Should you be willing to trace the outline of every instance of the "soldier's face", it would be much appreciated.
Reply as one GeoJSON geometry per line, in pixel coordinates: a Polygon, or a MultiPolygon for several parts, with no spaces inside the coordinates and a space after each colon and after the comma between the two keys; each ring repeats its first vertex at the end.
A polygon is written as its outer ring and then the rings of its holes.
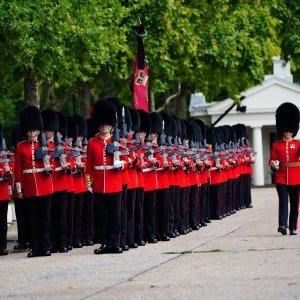
{"type": "Polygon", "coordinates": [[[284,131],[283,136],[285,139],[289,139],[292,138],[293,133],[289,132],[285,132],[284,131]]]}
{"type": "Polygon", "coordinates": [[[39,130],[30,130],[26,132],[27,136],[30,141],[32,141],[36,140],[40,132],[39,130]]]}
{"type": "Polygon", "coordinates": [[[99,128],[100,133],[105,134],[110,133],[112,129],[112,126],[107,124],[103,124],[105,125],[101,125],[99,128]]]}
{"type": "Polygon", "coordinates": [[[49,131],[47,130],[46,129],[45,134],[47,140],[52,140],[54,135],[54,131],[49,131]]]}
{"type": "Polygon", "coordinates": [[[155,133],[151,133],[151,138],[152,142],[156,142],[157,140],[158,135],[155,133]]]}
{"type": "Polygon", "coordinates": [[[146,132],[139,132],[139,136],[142,141],[144,141],[144,140],[146,136],[146,132]]]}

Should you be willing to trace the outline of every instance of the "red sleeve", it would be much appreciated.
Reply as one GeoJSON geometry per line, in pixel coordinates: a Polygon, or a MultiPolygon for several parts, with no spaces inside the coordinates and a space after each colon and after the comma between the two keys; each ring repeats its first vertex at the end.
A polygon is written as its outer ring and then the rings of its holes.
{"type": "Polygon", "coordinates": [[[92,171],[92,156],[91,145],[91,141],[89,141],[87,147],[87,151],[86,168],[86,174],[90,175],[91,177],[92,171]]]}
{"type": "Polygon", "coordinates": [[[14,169],[15,175],[15,181],[20,183],[22,178],[22,163],[20,153],[20,144],[18,144],[16,148],[15,159],[14,169]]]}
{"type": "Polygon", "coordinates": [[[272,148],[270,154],[269,164],[270,166],[270,162],[276,160],[277,160],[277,154],[276,152],[274,143],[273,142],[272,148]]]}

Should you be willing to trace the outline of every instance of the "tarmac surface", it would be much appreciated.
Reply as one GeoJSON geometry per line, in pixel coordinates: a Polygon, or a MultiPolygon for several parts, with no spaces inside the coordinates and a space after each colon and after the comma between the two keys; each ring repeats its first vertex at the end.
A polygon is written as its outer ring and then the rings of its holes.
{"type": "MultiPolygon", "coordinates": [[[[242,210],[231,216],[219,221],[214,221],[208,226],[184,236],[179,237],[168,242],[160,242],[119,254],[94,255],[93,250],[99,245],[73,250],[65,254],[53,254],[49,257],[26,258],[27,252],[16,253],[12,251],[8,256],[0,257],[0,299],[194,299],[300,299],[300,236],[283,236],[277,232],[278,199],[274,188],[260,188],[251,190],[254,208],[242,210]]],[[[16,238],[15,224],[9,227],[8,239],[12,241],[16,238]]],[[[13,242],[9,242],[9,250],[13,248],[13,242]]]]}

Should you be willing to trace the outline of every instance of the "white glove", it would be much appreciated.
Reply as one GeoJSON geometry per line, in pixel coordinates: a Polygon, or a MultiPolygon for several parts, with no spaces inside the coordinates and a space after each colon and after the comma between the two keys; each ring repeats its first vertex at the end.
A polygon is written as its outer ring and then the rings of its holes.
{"type": "Polygon", "coordinates": [[[123,162],[121,161],[114,161],[114,168],[119,169],[121,169],[123,166],[123,162]]]}

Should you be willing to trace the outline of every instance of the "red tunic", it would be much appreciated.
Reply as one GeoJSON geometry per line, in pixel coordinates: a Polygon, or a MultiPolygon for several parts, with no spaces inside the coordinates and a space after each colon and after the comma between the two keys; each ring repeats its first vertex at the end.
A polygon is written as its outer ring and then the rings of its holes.
{"type": "MultiPolygon", "coordinates": [[[[9,200],[10,196],[9,195],[9,191],[8,187],[10,182],[10,180],[3,180],[3,178],[1,178],[0,181],[0,201],[9,200]]],[[[0,169],[3,175],[5,172],[5,168],[3,163],[0,163],[0,169]]]]}
{"type": "Polygon", "coordinates": [[[111,143],[112,139],[110,138],[105,141],[101,139],[99,135],[89,140],[88,145],[87,161],[86,170],[86,174],[89,174],[92,182],[93,190],[96,193],[113,193],[122,191],[122,180],[123,172],[115,169],[111,169],[99,170],[99,167],[103,167],[105,168],[113,166],[113,155],[106,155],[106,147],[107,143],[111,143]]]}
{"type": "MultiPolygon", "coordinates": [[[[164,166],[164,159],[162,154],[161,153],[157,153],[157,158],[158,156],[159,163],[161,166],[161,167],[157,169],[157,173],[158,189],[164,189],[169,188],[170,184],[169,185],[169,180],[168,169],[165,169],[164,166]]],[[[167,159],[166,160],[167,162],[167,159]]]]}
{"type": "MultiPolygon", "coordinates": [[[[129,158],[131,161],[131,163],[129,163],[128,170],[128,174],[129,180],[128,185],[128,189],[132,189],[137,188],[138,184],[138,180],[137,173],[136,169],[134,165],[132,165],[132,162],[136,159],[136,155],[135,151],[130,151],[129,154],[129,158]]],[[[136,146],[133,145],[135,144],[129,143],[127,143],[128,150],[129,149],[136,146]]],[[[127,139],[128,141],[132,141],[132,139],[128,134],[127,139]]]]}
{"type": "Polygon", "coordinates": [[[32,170],[36,168],[44,168],[43,160],[35,160],[35,150],[40,147],[38,142],[33,142],[23,141],[18,143],[16,148],[15,163],[15,180],[16,184],[20,182],[23,189],[23,195],[25,198],[39,196],[44,196],[52,194],[53,190],[52,177],[45,172],[27,173],[22,173],[26,170],[32,170]]]}
{"type": "MultiPolygon", "coordinates": [[[[141,149],[137,149],[135,152],[138,158],[138,162],[135,166],[137,174],[137,182],[138,180],[137,188],[144,188],[145,184],[144,183],[144,179],[142,170],[142,166],[144,161],[143,153],[143,149],[139,148],[141,149]]],[[[142,147],[144,147],[144,143],[141,143],[142,147]]],[[[136,145],[137,147],[137,144],[136,145]]]]}
{"type": "MultiPolygon", "coordinates": [[[[280,141],[274,142],[271,150],[269,164],[273,159],[273,161],[278,160],[280,164],[285,163],[300,163],[300,140],[293,140],[288,142],[280,141]]],[[[296,185],[300,184],[300,166],[292,167],[288,167],[280,165],[278,169],[275,174],[275,183],[281,184],[292,185],[296,185]]]]}

